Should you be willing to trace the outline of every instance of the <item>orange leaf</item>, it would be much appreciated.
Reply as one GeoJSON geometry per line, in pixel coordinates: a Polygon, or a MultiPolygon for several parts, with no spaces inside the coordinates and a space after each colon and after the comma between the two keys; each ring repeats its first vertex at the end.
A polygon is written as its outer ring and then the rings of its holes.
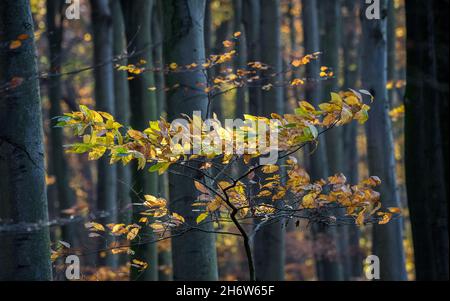
{"type": "Polygon", "coordinates": [[[22,46],[22,42],[19,40],[15,40],[11,42],[9,46],[9,49],[14,50],[12,49],[16,49],[22,46]]]}

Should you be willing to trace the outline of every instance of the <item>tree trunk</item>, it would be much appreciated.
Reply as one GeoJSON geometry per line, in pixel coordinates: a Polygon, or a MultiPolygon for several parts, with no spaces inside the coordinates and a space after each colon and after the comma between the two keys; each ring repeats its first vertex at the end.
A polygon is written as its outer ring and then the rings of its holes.
{"type": "MultiPolygon", "coordinates": [[[[400,207],[396,178],[394,151],[391,121],[388,112],[389,106],[386,86],[387,78],[387,51],[386,28],[386,14],[379,20],[370,20],[365,17],[365,2],[361,0],[362,18],[362,71],[362,84],[376,99],[371,105],[370,116],[366,125],[369,171],[371,175],[378,176],[382,182],[380,189],[381,199],[384,207],[400,207]]],[[[373,225],[373,254],[379,257],[380,261],[381,280],[407,280],[405,268],[405,256],[403,248],[403,238],[402,219],[398,218],[385,225],[373,225]]],[[[387,0],[380,1],[381,11],[386,11],[387,0]]]]}
{"type": "MultiPolygon", "coordinates": [[[[236,73],[238,69],[246,68],[247,59],[246,38],[245,31],[243,25],[243,0],[233,0],[234,20],[233,19],[234,25],[234,33],[241,32],[241,35],[237,41],[235,47],[237,54],[234,61],[234,68],[236,73]]],[[[242,118],[244,113],[245,115],[248,111],[248,106],[246,100],[246,93],[247,89],[244,87],[237,89],[236,94],[236,105],[234,117],[238,118],[242,118]]]]}
{"type": "MultiPolygon", "coordinates": [[[[313,234],[317,243],[322,238],[329,242],[327,247],[333,249],[329,252],[336,256],[326,256],[323,254],[316,254],[316,270],[317,275],[320,280],[342,280],[342,274],[337,261],[337,250],[335,238],[337,233],[336,228],[321,224],[313,226],[313,234]]],[[[305,53],[309,54],[320,51],[319,31],[317,1],[313,0],[302,0],[302,14],[304,30],[304,43],[305,53]]],[[[318,147],[310,146],[310,152],[315,149],[314,153],[310,155],[310,176],[315,180],[328,178],[328,162],[326,150],[326,140],[320,137],[318,147]]],[[[313,61],[306,66],[306,76],[308,80],[305,89],[305,94],[306,100],[317,106],[321,100],[320,85],[318,78],[320,71],[320,61],[313,61]]]]}
{"type": "MultiPolygon", "coordinates": [[[[122,0],[122,5],[126,27],[126,33],[129,46],[129,53],[133,54],[129,59],[129,64],[138,65],[141,60],[146,61],[145,66],[150,71],[137,75],[129,75],[136,77],[129,82],[130,86],[131,122],[131,126],[138,130],[143,130],[147,128],[149,120],[157,120],[159,117],[156,95],[156,91],[150,91],[147,89],[155,86],[155,80],[153,70],[153,57],[152,52],[154,46],[151,29],[154,0],[138,0],[130,1],[122,0]]],[[[157,280],[158,274],[158,263],[157,244],[153,242],[132,247],[136,254],[131,257],[149,263],[149,268],[142,273],[136,269],[132,268],[131,278],[138,280],[157,280]]],[[[144,194],[158,195],[158,179],[156,174],[147,172],[147,170],[138,171],[134,165],[133,182],[134,184],[133,189],[139,193],[133,195],[133,203],[141,203],[144,194]]],[[[147,241],[153,241],[157,238],[149,227],[143,232],[147,241]]],[[[134,209],[134,220],[138,220],[141,216],[139,214],[139,206],[134,209]]]]}
{"type": "Polygon", "coordinates": [[[52,280],[50,257],[49,228],[45,225],[48,221],[45,176],[43,136],[41,106],[37,76],[38,72],[35,54],[34,29],[29,0],[5,0],[0,2],[0,34],[1,40],[6,42],[15,41],[19,35],[28,35],[18,48],[3,46],[0,49],[0,125],[0,220],[3,225],[0,226],[1,245],[0,252],[0,280],[52,280]],[[6,227],[4,234],[2,227],[6,227]]]}
{"type": "MultiPolygon", "coordinates": [[[[153,51],[154,57],[154,67],[158,70],[155,74],[155,79],[158,107],[158,115],[163,117],[167,110],[165,94],[165,89],[164,61],[163,54],[163,21],[162,0],[155,1],[153,12],[152,27],[153,38],[155,46],[153,51]]],[[[172,281],[172,273],[171,269],[172,265],[172,259],[170,243],[168,247],[161,247],[161,245],[166,246],[166,242],[159,242],[158,249],[158,266],[159,264],[158,277],[159,281],[172,281]]],[[[170,202],[169,197],[169,193],[168,174],[166,173],[158,177],[158,189],[160,195],[170,202]]]]}
{"type": "MultiPolygon", "coordinates": [[[[56,205],[59,211],[56,216],[59,216],[61,211],[71,208],[75,205],[75,196],[69,184],[69,171],[67,162],[64,153],[64,142],[62,129],[55,126],[54,118],[62,115],[61,107],[62,95],[61,72],[62,51],[63,31],[63,11],[64,7],[62,2],[52,1],[47,1],[47,23],[48,29],[51,34],[48,35],[49,43],[50,72],[49,85],[48,89],[49,93],[51,126],[50,130],[51,150],[51,159],[49,163],[51,174],[55,176],[57,192],[56,205]]],[[[76,229],[74,224],[62,226],[62,240],[70,243],[72,247],[76,247],[76,229]]]]}
{"type": "Polygon", "coordinates": [[[394,84],[388,92],[388,97],[389,103],[391,108],[397,105],[395,98],[396,93],[395,84],[397,78],[396,57],[396,19],[395,0],[388,0],[387,35],[387,46],[388,50],[387,69],[387,80],[393,82],[394,84]]]}
{"type": "Polygon", "coordinates": [[[444,135],[448,128],[442,128],[441,110],[444,105],[448,106],[448,83],[440,81],[439,68],[448,68],[448,32],[444,27],[439,28],[436,23],[445,14],[442,5],[448,6],[448,1],[406,1],[407,29],[407,88],[405,101],[406,111],[406,178],[409,208],[413,235],[416,275],[417,280],[449,280],[448,259],[448,195],[446,177],[445,151],[443,145],[444,135]]]}
{"type": "MultiPolygon", "coordinates": [[[[343,69],[344,84],[343,89],[356,88],[359,76],[359,58],[360,54],[358,50],[359,36],[358,31],[359,23],[357,2],[353,0],[345,0],[344,5],[347,13],[343,18],[343,37],[342,41],[343,55],[343,69]]],[[[357,146],[358,124],[354,122],[344,127],[343,135],[344,143],[344,150],[345,174],[349,183],[358,183],[359,179],[358,165],[359,163],[359,156],[357,146]]],[[[350,280],[360,279],[362,275],[363,265],[362,251],[359,244],[361,234],[358,225],[349,225],[349,248],[350,264],[348,275],[350,280]]]]}
{"type": "MultiPolygon", "coordinates": [[[[108,0],[91,0],[92,10],[92,19],[94,50],[94,65],[97,66],[94,70],[95,84],[95,97],[97,110],[107,112],[114,115],[115,111],[113,65],[111,61],[113,57],[113,28],[112,13],[108,0]]],[[[105,157],[98,161],[97,198],[97,210],[104,211],[107,215],[102,221],[105,223],[112,223],[117,222],[117,195],[116,188],[117,182],[116,165],[109,165],[109,158],[105,157]]],[[[117,266],[117,256],[112,255],[108,255],[105,260],[101,260],[101,262],[111,267],[117,266]]]]}
{"type": "MultiPolygon", "coordinates": [[[[261,25],[261,3],[257,0],[243,0],[243,20],[246,36],[246,44],[248,59],[249,62],[261,61],[261,49],[260,45],[261,25]]],[[[249,113],[259,116],[262,114],[261,86],[256,83],[251,85],[248,89],[249,93],[249,113]]]]}
{"type": "MultiPolygon", "coordinates": [[[[262,76],[275,86],[269,91],[265,91],[262,95],[263,111],[264,115],[268,116],[272,113],[283,114],[284,108],[283,89],[280,85],[282,81],[282,72],[281,42],[280,29],[281,21],[280,2],[277,0],[269,0],[264,2],[261,13],[261,46],[264,51],[262,54],[262,61],[272,67],[262,76]]],[[[263,226],[256,234],[254,238],[254,257],[255,263],[256,279],[262,281],[282,281],[284,278],[285,245],[284,247],[284,221],[280,220],[269,225],[263,226]]]]}
{"type": "MultiPolygon", "coordinates": [[[[326,80],[323,86],[323,98],[328,100],[331,92],[337,93],[339,89],[340,63],[341,31],[341,0],[324,0],[320,1],[321,23],[321,47],[323,52],[322,65],[332,69],[334,73],[334,77],[326,80]]],[[[344,127],[337,127],[325,135],[329,168],[329,175],[333,175],[344,172],[344,127]]],[[[332,239],[336,241],[338,249],[337,263],[342,273],[342,280],[348,280],[349,276],[349,232],[348,234],[349,227],[346,225],[337,225],[337,236],[332,239]]],[[[336,212],[337,215],[345,215],[345,209],[341,209],[336,212]]]]}
{"type": "MultiPolygon", "coordinates": [[[[131,212],[132,208],[131,192],[130,188],[132,185],[131,171],[130,166],[124,166],[120,164],[117,167],[117,187],[118,217],[118,222],[129,224],[132,222],[132,216],[131,212]]],[[[127,78],[127,74],[122,71],[114,70],[114,84],[115,106],[116,113],[115,117],[117,121],[128,126],[130,122],[129,88],[127,78]]],[[[122,10],[120,4],[120,0],[111,0],[111,7],[113,19],[113,53],[114,57],[126,54],[126,45],[125,28],[122,10]]],[[[120,255],[120,265],[126,264],[129,260],[128,254],[120,255]]],[[[117,64],[123,65],[127,65],[127,59],[117,61],[117,64]]]]}
{"type": "MultiPolygon", "coordinates": [[[[167,0],[163,2],[165,25],[165,60],[168,64],[175,63],[181,66],[193,63],[199,64],[205,60],[204,27],[205,0],[167,0]]],[[[215,235],[203,231],[193,230],[172,239],[172,251],[174,280],[217,280],[218,276],[215,243],[215,235]]],[[[191,115],[194,111],[202,111],[202,118],[207,118],[208,97],[204,92],[196,89],[198,84],[206,85],[206,78],[201,70],[195,70],[191,72],[170,72],[167,76],[167,83],[169,87],[177,84],[188,89],[175,89],[167,92],[167,98],[169,121],[180,117],[181,112],[191,115]]],[[[192,210],[192,205],[198,194],[194,186],[194,180],[172,173],[169,177],[170,197],[170,204],[171,210],[183,216],[188,225],[197,227],[196,218],[199,213],[192,210]]],[[[204,230],[209,231],[213,230],[212,222],[199,226],[204,230]]],[[[198,181],[203,179],[198,175],[193,175],[198,181]]],[[[189,170],[185,169],[182,173],[189,174],[189,170]]]]}

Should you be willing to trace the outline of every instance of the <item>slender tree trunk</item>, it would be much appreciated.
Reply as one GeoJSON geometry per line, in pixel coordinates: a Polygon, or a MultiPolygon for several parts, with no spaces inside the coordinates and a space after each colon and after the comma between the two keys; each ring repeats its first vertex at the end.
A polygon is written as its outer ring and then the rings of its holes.
{"type": "MultiPolygon", "coordinates": [[[[193,63],[199,64],[205,60],[204,28],[205,0],[167,0],[163,2],[165,25],[165,60],[168,64],[173,62],[181,66],[193,63]]],[[[193,230],[172,239],[172,252],[174,280],[217,280],[218,276],[215,243],[215,235],[203,231],[193,230]]],[[[204,92],[196,89],[198,84],[206,85],[206,79],[201,69],[190,72],[170,72],[167,77],[167,83],[169,87],[177,84],[189,88],[170,90],[167,95],[169,121],[180,117],[181,112],[191,115],[194,111],[201,111],[203,118],[207,117],[208,97],[204,92]]],[[[192,210],[192,205],[198,194],[194,186],[194,180],[172,173],[169,177],[170,197],[170,204],[171,210],[183,216],[188,225],[197,227],[196,218],[199,213],[192,210]]],[[[204,230],[213,230],[212,223],[200,226],[204,230]]],[[[191,175],[197,180],[202,180],[201,175],[191,175]]],[[[182,173],[189,174],[189,170],[185,169],[182,173]]]]}
{"type": "MultiPolygon", "coordinates": [[[[233,19],[234,25],[234,33],[239,32],[241,33],[241,35],[236,43],[236,48],[237,55],[234,62],[234,67],[236,73],[238,69],[245,68],[247,60],[246,35],[243,24],[243,0],[233,0],[234,20],[233,19]]],[[[247,89],[244,87],[237,89],[236,96],[236,100],[235,117],[242,118],[243,114],[248,113],[248,106],[246,100],[246,93],[247,89]]]]}
{"type": "MultiPolygon", "coordinates": [[[[95,85],[95,97],[97,110],[115,114],[114,85],[113,65],[111,61],[113,57],[113,28],[112,13],[108,0],[91,0],[94,47],[94,65],[98,66],[94,69],[95,85]]],[[[97,206],[98,210],[106,212],[108,216],[102,221],[105,223],[113,223],[117,221],[117,195],[116,188],[117,182],[116,165],[109,165],[109,159],[105,157],[98,161],[97,198],[97,206]]],[[[114,268],[117,264],[117,256],[112,255],[108,255],[103,263],[114,268]]]]}
{"type": "MultiPolygon", "coordinates": [[[[326,80],[323,86],[323,98],[328,100],[331,92],[337,93],[339,89],[340,63],[341,31],[341,0],[320,0],[321,23],[321,42],[323,54],[322,65],[332,69],[334,73],[334,77],[326,80]]],[[[328,163],[329,165],[329,174],[332,175],[339,173],[344,172],[344,128],[338,126],[325,135],[326,142],[328,163]]],[[[342,274],[342,280],[348,280],[349,276],[349,250],[348,233],[349,227],[345,225],[337,225],[337,236],[332,238],[337,244],[338,249],[337,264],[342,274]]],[[[345,209],[340,209],[336,214],[341,215],[345,214],[345,209]]]]}
{"type": "MultiPolygon", "coordinates": [[[[61,71],[62,52],[63,30],[63,3],[55,1],[47,1],[47,23],[50,34],[48,34],[50,55],[50,73],[52,74],[49,80],[50,118],[54,118],[62,115],[61,107],[62,95],[62,90],[61,77],[58,75],[61,71]]],[[[69,174],[68,165],[64,153],[64,149],[63,130],[54,126],[57,125],[52,121],[50,130],[51,140],[51,158],[49,165],[51,168],[51,173],[56,177],[57,201],[59,211],[71,208],[75,205],[75,197],[74,193],[70,187],[68,178],[69,174]]],[[[76,240],[76,231],[74,223],[62,227],[62,240],[70,243],[74,247],[77,245],[76,240]]]]}
{"type": "MultiPolygon", "coordinates": [[[[224,53],[226,50],[224,46],[223,47],[223,42],[229,38],[230,34],[231,24],[230,20],[223,20],[221,24],[216,28],[215,33],[214,53],[217,54],[224,53]]],[[[219,120],[223,120],[224,116],[223,115],[223,106],[224,106],[223,102],[225,98],[225,95],[218,95],[213,99],[212,104],[213,112],[217,114],[219,120]]],[[[221,76],[221,72],[226,68],[230,67],[230,63],[226,63],[217,65],[214,71],[215,75],[213,76],[221,76]]]]}
{"type": "Polygon", "coordinates": [[[441,29],[434,26],[444,8],[440,5],[448,5],[448,1],[413,1],[406,1],[407,27],[407,88],[405,101],[406,111],[406,177],[409,209],[413,235],[416,275],[417,280],[449,280],[448,259],[449,244],[448,239],[448,195],[446,177],[445,151],[442,143],[444,133],[448,131],[448,127],[442,129],[441,110],[444,105],[448,106],[448,83],[441,82],[439,77],[439,66],[448,66],[448,31],[443,28],[444,34],[437,34],[441,29]],[[447,52],[439,53],[446,48],[447,52]]]}
{"type": "MultiPolygon", "coordinates": [[[[142,59],[145,61],[145,65],[150,71],[137,75],[133,75],[134,79],[129,82],[130,86],[131,122],[131,126],[139,130],[143,130],[148,127],[148,121],[159,119],[156,95],[156,91],[149,91],[149,88],[155,87],[155,80],[153,70],[153,56],[152,54],[154,46],[151,29],[154,0],[136,0],[130,1],[122,0],[122,6],[124,14],[127,38],[129,46],[129,51],[132,55],[129,59],[130,64],[138,65],[142,59]]],[[[149,268],[143,273],[133,268],[131,276],[132,280],[157,280],[158,272],[158,263],[157,244],[153,242],[139,245],[132,248],[135,252],[133,258],[149,263],[149,268]]],[[[134,167],[133,180],[134,185],[133,188],[138,194],[133,194],[133,203],[141,203],[144,194],[158,195],[158,178],[156,174],[150,173],[146,170],[138,171],[134,167]]],[[[144,236],[147,241],[153,241],[157,238],[148,227],[144,232],[144,236]]],[[[134,211],[134,221],[140,218],[139,209],[137,206],[134,211]]]]}
{"type": "Polygon", "coordinates": [[[6,42],[15,41],[19,35],[28,35],[18,48],[3,46],[0,49],[0,125],[0,221],[6,225],[0,225],[0,237],[1,241],[0,256],[0,280],[52,280],[50,257],[49,229],[45,225],[48,221],[46,189],[45,182],[44,151],[41,106],[37,76],[38,72],[35,54],[34,29],[29,0],[5,0],[0,2],[0,40],[6,42]],[[7,228],[3,234],[3,227],[7,228]]]}
{"type": "MultiPolygon", "coordinates": [[[[334,255],[330,256],[322,254],[316,254],[316,269],[317,275],[320,280],[342,280],[342,274],[337,261],[337,248],[335,239],[337,232],[335,227],[330,227],[320,224],[313,226],[313,232],[316,242],[320,243],[321,238],[327,240],[327,247],[332,249],[329,253],[334,255]]],[[[304,44],[305,52],[309,54],[320,51],[318,15],[317,1],[313,0],[302,0],[302,14],[304,30],[304,44]]],[[[326,141],[322,138],[319,143],[313,154],[309,157],[310,163],[310,174],[313,179],[320,179],[327,178],[328,174],[328,162],[326,150],[326,141]]],[[[306,66],[306,76],[308,79],[305,89],[305,98],[316,106],[321,101],[320,84],[318,78],[320,71],[320,62],[314,61],[306,66]]],[[[310,151],[314,151],[314,146],[311,146],[310,151]]]]}
{"type": "MultiPolygon", "coordinates": [[[[400,207],[396,177],[392,127],[388,112],[389,105],[386,87],[387,77],[387,60],[386,15],[379,20],[372,20],[362,17],[362,71],[362,84],[376,99],[371,106],[370,117],[366,126],[369,168],[370,174],[378,176],[383,181],[380,189],[381,199],[385,207],[400,207]]],[[[402,219],[398,218],[385,225],[373,225],[373,254],[379,257],[380,263],[381,280],[407,280],[405,265],[405,256],[403,248],[403,238],[402,219]]],[[[387,0],[381,2],[381,11],[386,11],[387,0]]],[[[366,7],[365,2],[361,1],[362,10],[366,7]]],[[[361,16],[365,16],[364,11],[361,16]]]]}
{"type": "MultiPolygon", "coordinates": [[[[250,62],[261,61],[261,56],[260,38],[261,30],[261,5],[260,0],[243,0],[243,20],[246,36],[246,41],[248,60],[250,62]]],[[[262,113],[261,87],[257,84],[253,84],[248,88],[249,94],[249,113],[260,116],[262,113]]]]}
{"type": "MultiPolygon", "coordinates": [[[[167,109],[165,90],[164,59],[163,56],[163,21],[162,0],[156,0],[154,6],[153,13],[152,26],[153,38],[155,46],[153,51],[154,57],[154,67],[158,70],[155,74],[155,79],[158,107],[158,115],[162,116],[166,113],[167,109]]],[[[172,258],[170,245],[167,247],[161,247],[161,245],[166,246],[165,242],[161,242],[158,246],[158,266],[159,264],[158,277],[158,281],[169,281],[173,279],[171,270],[172,264],[172,258]]],[[[159,194],[167,200],[169,200],[169,183],[168,174],[166,173],[158,177],[158,186],[159,194]]]]}
{"type": "MultiPolygon", "coordinates": [[[[262,76],[275,86],[269,91],[262,93],[263,112],[267,117],[272,113],[283,114],[284,110],[283,87],[281,86],[282,78],[281,36],[280,29],[281,21],[280,2],[277,0],[269,0],[264,2],[261,15],[262,31],[261,37],[262,57],[262,61],[272,67],[262,76]]],[[[284,221],[280,220],[269,225],[263,226],[256,234],[254,238],[254,254],[256,277],[257,280],[268,281],[282,281],[284,278],[285,246],[285,236],[284,221]]]]}
{"type": "MultiPolygon", "coordinates": [[[[345,0],[344,5],[347,13],[343,18],[343,35],[342,44],[343,52],[344,84],[343,89],[356,88],[359,76],[359,55],[358,46],[359,40],[358,29],[359,23],[357,2],[353,0],[345,0]]],[[[358,165],[359,163],[359,156],[356,142],[358,133],[358,124],[354,122],[344,127],[343,137],[344,143],[344,150],[345,174],[349,183],[358,183],[359,179],[358,165]]],[[[349,252],[350,259],[349,276],[350,280],[355,279],[360,279],[362,275],[363,265],[362,251],[359,244],[360,238],[360,228],[356,225],[349,225],[349,252]]]]}
{"type": "MultiPolygon", "coordinates": [[[[126,224],[130,224],[132,220],[132,207],[131,192],[130,188],[132,185],[131,171],[130,166],[124,166],[119,164],[117,167],[117,199],[119,211],[118,221],[126,224]]],[[[116,113],[115,117],[121,124],[130,124],[130,118],[129,89],[127,78],[127,74],[122,71],[114,70],[114,84],[115,106],[116,113]]],[[[127,50],[126,47],[126,42],[124,21],[121,7],[120,0],[112,0],[111,5],[113,20],[113,53],[114,57],[125,55],[127,50]]],[[[120,255],[120,265],[126,264],[129,260],[128,254],[120,255]]],[[[117,62],[117,64],[123,65],[127,65],[127,59],[124,59],[117,62]]]]}
{"type": "Polygon", "coordinates": [[[387,0],[388,2],[387,30],[387,46],[388,50],[387,69],[387,80],[393,82],[394,84],[388,92],[390,108],[396,106],[396,102],[395,95],[396,95],[395,82],[397,80],[396,55],[396,17],[395,0],[387,0]]]}

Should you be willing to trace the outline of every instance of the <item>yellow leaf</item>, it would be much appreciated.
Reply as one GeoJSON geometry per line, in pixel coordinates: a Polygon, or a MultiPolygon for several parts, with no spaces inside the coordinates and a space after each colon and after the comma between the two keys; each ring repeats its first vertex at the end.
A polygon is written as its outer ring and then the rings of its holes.
{"type": "Polygon", "coordinates": [[[164,230],[164,226],[162,224],[158,223],[154,223],[150,225],[151,228],[156,231],[164,230]]]}
{"type": "Polygon", "coordinates": [[[341,96],[339,94],[332,92],[331,95],[331,100],[330,102],[339,106],[342,106],[343,101],[341,96]]]}
{"type": "Polygon", "coordinates": [[[196,219],[196,223],[198,224],[205,220],[208,216],[209,215],[208,212],[203,212],[205,213],[201,213],[196,219]]]}
{"type": "Polygon", "coordinates": [[[134,228],[132,228],[127,235],[127,240],[131,240],[130,241],[134,239],[138,234],[140,229],[136,227],[134,228]]]}
{"type": "Polygon", "coordinates": [[[271,192],[267,190],[263,190],[256,196],[260,198],[264,197],[268,197],[272,195],[272,192],[271,192]]]}
{"type": "Polygon", "coordinates": [[[128,130],[127,134],[132,138],[136,140],[140,140],[145,138],[144,134],[142,132],[131,129],[129,130],[128,130]]]}
{"type": "Polygon", "coordinates": [[[266,174],[269,174],[277,172],[279,169],[280,168],[276,165],[267,165],[262,168],[262,172],[266,174]]]}
{"type": "Polygon", "coordinates": [[[305,101],[301,101],[300,103],[300,107],[304,109],[305,111],[310,112],[315,112],[315,108],[310,103],[305,101]]]}
{"type": "Polygon", "coordinates": [[[383,213],[382,219],[377,223],[381,225],[385,224],[389,223],[389,222],[391,219],[393,214],[391,213],[383,213]]]}
{"type": "Polygon", "coordinates": [[[310,193],[306,195],[302,198],[302,206],[307,209],[310,209],[315,208],[315,200],[317,196],[317,194],[315,193],[310,193]]]}
{"type": "Polygon", "coordinates": [[[365,215],[364,214],[366,210],[366,208],[364,208],[364,209],[360,211],[356,219],[356,224],[359,226],[365,225],[364,224],[365,215]]]}
{"type": "Polygon", "coordinates": [[[52,262],[53,262],[61,256],[61,254],[57,252],[53,252],[55,253],[52,253],[50,258],[52,262]]]}
{"type": "Polygon", "coordinates": [[[233,185],[232,184],[232,183],[225,181],[220,181],[218,184],[219,188],[222,190],[224,190],[233,185]]]}
{"type": "Polygon", "coordinates": [[[169,67],[171,70],[174,70],[178,68],[178,65],[177,64],[173,62],[173,63],[170,64],[169,67]]]}
{"type": "Polygon", "coordinates": [[[167,206],[167,202],[166,200],[162,198],[158,198],[154,196],[150,195],[144,195],[145,200],[144,205],[151,208],[156,207],[160,208],[164,208],[167,206]]]}
{"type": "Polygon", "coordinates": [[[125,224],[117,224],[113,226],[111,231],[113,232],[111,233],[117,233],[121,232],[121,231],[125,226],[125,224]]]}
{"type": "Polygon", "coordinates": [[[173,214],[172,212],[172,218],[173,218],[183,223],[185,222],[185,221],[184,217],[174,212],[173,214]]]}
{"type": "Polygon", "coordinates": [[[85,224],[86,228],[91,228],[91,230],[101,231],[105,231],[105,230],[104,226],[98,223],[92,222],[85,224]]]}
{"type": "Polygon", "coordinates": [[[213,212],[217,210],[221,207],[222,203],[222,199],[218,196],[216,196],[216,198],[212,201],[207,204],[207,209],[209,212],[213,212]]]}
{"type": "Polygon", "coordinates": [[[239,30],[237,33],[236,31],[233,35],[233,37],[237,38],[241,36],[241,32],[239,30]]]}

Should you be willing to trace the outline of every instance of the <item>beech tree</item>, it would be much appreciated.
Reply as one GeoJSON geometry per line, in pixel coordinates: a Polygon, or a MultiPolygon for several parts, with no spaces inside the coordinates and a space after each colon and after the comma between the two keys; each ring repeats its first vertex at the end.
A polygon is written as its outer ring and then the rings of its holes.
{"type": "MultiPolygon", "coordinates": [[[[371,116],[366,126],[369,169],[371,173],[376,173],[385,184],[380,191],[382,199],[391,207],[401,207],[397,188],[392,128],[388,112],[389,106],[386,86],[387,80],[387,60],[386,15],[381,19],[370,20],[365,17],[365,5],[362,1],[362,53],[361,67],[364,71],[361,75],[362,81],[367,88],[377,101],[372,105],[371,116]]],[[[403,246],[403,238],[402,219],[398,218],[385,227],[374,225],[373,230],[373,253],[380,258],[380,265],[381,279],[386,281],[393,280],[406,280],[405,257],[403,246]]],[[[381,9],[386,10],[387,1],[381,1],[381,9]]]]}
{"type": "MultiPolygon", "coordinates": [[[[170,63],[173,70],[179,65],[198,63],[205,61],[204,28],[205,0],[194,1],[190,0],[182,1],[171,0],[163,2],[165,37],[165,61],[170,63]]],[[[215,243],[215,235],[206,231],[212,230],[212,224],[205,224],[200,229],[172,239],[173,274],[174,280],[217,280],[218,276],[215,243]]],[[[183,113],[189,114],[194,111],[200,111],[204,119],[209,115],[208,109],[211,104],[206,93],[202,90],[198,92],[194,87],[200,84],[206,85],[207,78],[201,70],[187,73],[177,72],[169,73],[166,84],[170,87],[176,85],[188,88],[167,92],[168,115],[170,120],[176,119],[183,113]]],[[[198,194],[196,190],[192,179],[187,179],[182,175],[170,174],[169,178],[170,200],[170,206],[172,210],[182,215],[188,224],[195,224],[196,214],[191,210],[191,206],[198,194]]],[[[198,181],[204,181],[203,175],[198,174],[193,178],[198,181]]]]}
{"type": "MultiPolygon", "coordinates": [[[[155,87],[155,78],[153,72],[142,72],[141,70],[145,69],[152,70],[153,66],[153,52],[154,43],[152,37],[152,14],[154,6],[154,1],[142,0],[136,1],[121,1],[124,15],[126,32],[130,56],[128,63],[132,68],[128,70],[129,76],[132,77],[129,83],[131,116],[130,123],[133,128],[140,128],[145,127],[149,119],[157,118],[158,114],[158,108],[155,93],[149,90],[155,87]]],[[[134,169],[133,176],[133,190],[138,192],[132,194],[133,203],[137,203],[142,202],[144,194],[157,194],[158,190],[158,179],[156,175],[141,172],[134,169]]],[[[156,243],[146,243],[136,247],[133,257],[146,262],[153,267],[158,265],[158,257],[156,243]]],[[[143,272],[138,272],[133,268],[133,277],[142,280],[157,280],[157,269],[148,269],[143,272]]],[[[153,237],[152,229],[147,229],[146,236],[153,237]]],[[[139,214],[134,209],[135,220],[139,214]]]]}
{"type": "Polygon", "coordinates": [[[7,46],[0,47],[0,124],[0,220],[5,223],[1,239],[2,249],[0,253],[0,280],[52,280],[50,257],[50,248],[45,177],[43,137],[41,105],[37,75],[38,73],[35,54],[34,29],[29,0],[8,0],[0,2],[0,35],[2,41],[8,41],[7,46]]]}
{"type": "Polygon", "coordinates": [[[448,132],[448,82],[444,79],[448,71],[448,27],[444,13],[449,6],[449,1],[408,1],[406,4],[408,33],[407,38],[407,82],[408,82],[405,100],[406,112],[406,169],[408,200],[412,227],[417,280],[444,280],[449,278],[448,261],[448,225],[446,221],[448,217],[448,161],[448,142],[446,136],[448,132]]]}

